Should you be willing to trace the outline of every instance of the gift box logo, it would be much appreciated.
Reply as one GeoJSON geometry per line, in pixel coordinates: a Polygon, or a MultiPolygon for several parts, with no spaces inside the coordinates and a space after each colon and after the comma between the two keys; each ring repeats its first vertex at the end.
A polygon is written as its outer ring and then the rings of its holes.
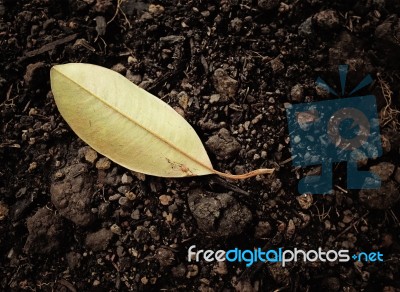
{"type": "MultiPolygon", "coordinates": [[[[307,176],[300,180],[298,187],[299,193],[323,194],[332,192],[332,164],[343,161],[347,162],[347,189],[371,189],[380,187],[380,178],[369,171],[359,171],[357,165],[357,161],[370,158],[378,158],[382,152],[379,124],[377,110],[376,99],[374,95],[352,96],[358,91],[371,83],[373,79],[368,75],[350,92],[349,97],[344,97],[348,69],[348,65],[339,65],[339,75],[341,83],[341,98],[316,102],[297,104],[293,104],[286,106],[293,165],[305,167],[306,166],[321,165],[321,171],[320,175],[307,176]]],[[[335,96],[340,96],[319,77],[316,84],[335,96]]]]}

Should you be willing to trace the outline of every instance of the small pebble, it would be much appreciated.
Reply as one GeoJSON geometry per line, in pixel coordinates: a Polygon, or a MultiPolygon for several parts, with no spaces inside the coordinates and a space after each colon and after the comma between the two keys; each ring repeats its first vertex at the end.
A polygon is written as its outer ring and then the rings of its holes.
{"type": "Polygon", "coordinates": [[[110,228],[111,232],[115,234],[120,235],[122,232],[121,228],[116,224],[113,224],[110,228]]]}
{"type": "Polygon", "coordinates": [[[197,276],[197,275],[199,271],[199,269],[197,265],[188,265],[187,268],[187,273],[186,277],[189,278],[191,278],[197,276]]]}
{"type": "Polygon", "coordinates": [[[47,67],[45,63],[41,62],[36,62],[38,63],[29,64],[26,68],[26,72],[24,76],[24,80],[26,85],[30,87],[36,87],[41,85],[45,77],[48,73],[47,67]]]}
{"type": "Polygon", "coordinates": [[[303,88],[300,84],[296,84],[296,85],[292,87],[290,95],[291,95],[291,98],[293,101],[300,102],[303,100],[304,89],[303,88]]]}
{"type": "Polygon", "coordinates": [[[132,82],[137,85],[141,83],[142,81],[142,76],[139,74],[133,74],[131,70],[128,69],[126,72],[125,77],[132,82]]]}
{"type": "Polygon", "coordinates": [[[105,170],[109,169],[111,165],[111,161],[107,158],[105,157],[101,157],[103,158],[100,158],[96,164],[96,168],[100,170],[105,170]]]}
{"type": "Polygon", "coordinates": [[[96,16],[95,20],[96,22],[96,30],[99,36],[104,36],[106,32],[107,24],[105,19],[104,16],[96,16]]]}
{"type": "Polygon", "coordinates": [[[121,187],[117,187],[119,188],[117,189],[119,193],[124,194],[128,192],[129,191],[129,187],[127,186],[119,186],[121,187]]]}
{"type": "Polygon", "coordinates": [[[120,199],[121,195],[117,193],[117,194],[112,195],[109,197],[109,201],[116,201],[120,199]]]}
{"type": "Polygon", "coordinates": [[[313,19],[317,25],[321,28],[326,29],[333,29],[339,27],[340,24],[339,17],[338,13],[334,10],[326,10],[316,13],[313,17],[313,19]]]}
{"type": "Polygon", "coordinates": [[[174,267],[171,269],[172,275],[174,278],[183,278],[185,276],[187,269],[186,271],[186,266],[182,263],[175,267],[174,267]]]}
{"type": "Polygon", "coordinates": [[[257,3],[260,8],[266,11],[271,10],[278,7],[280,4],[280,0],[258,0],[258,2],[257,3]]]}
{"type": "Polygon", "coordinates": [[[237,32],[240,32],[241,28],[242,30],[243,23],[241,19],[237,17],[233,19],[230,24],[233,30],[237,32]]]}
{"type": "Polygon", "coordinates": [[[329,220],[325,220],[324,223],[325,228],[326,230],[330,230],[332,226],[331,222],[329,220]]]}
{"type": "Polygon", "coordinates": [[[137,226],[137,227],[133,234],[134,239],[138,241],[139,242],[147,242],[150,238],[150,234],[148,228],[147,228],[143,226],[137,226]]]}
{"type": "Polygon", "coordinates": [[[130,184],[133,180],[133,178],[125,173],[125,174],[122,175],[121,182],[123,184],[130,184]]]}
{"type": "Polygon", "coordinates": [[[393,173],[395,169],[395,166],[391,163],[386,162],[382,162],[378,164],[370,167],[370,171],[375,174],[379,176],[382,181],[387,181],[393,173]]]}
{"type": "Polygon", "coordinates": [[[98,210],[98,216],[101,217],[105,217],[107,215],[109,208],[109,203],[107,202],[103,202],[99,205],[98,210]]]}
{"type": "Polygon", "coordinates": [[[135,210],[131,213],[131,217],[133,220],[137,220],[140,219],[140,211],[137,209],[135,210]]]}
{"type": "Polygon", "coordinates": [[[131,191],[129,191],[125,193],[125,197],[129,200],[131,201],[135,200],[137,196],[136,195],[136,194],[131,191]]]}
{"type": "Polygon", "coordinates": [[[166,267],[171,265],[174,261],[175,257],[174,251],[173,253],[170,249],[164,248],[160,248],[156,250],[155,257],[159,262],[162,267],[166,267]]]}
{"type": "Polygon", "coordinates": [[[5,203],[0,201],[0,221],[5,219],[7,216],[9,212],[9,208],[8,207],[5,203]]]}
{"type": "Polygon", "coordinates": [[[299,216],[303,222],[300,227],[303,228],[307,226],[310,222],[311,220],[311,216],[307,214],[301,212],[297,213],[299,214],[299,216]]]}
{"type": "Polygon", "coordinates": [[[256,124],[262,120],[263,116],[264,115],[260,114],[256,116],[251,122],[253,125],[256,124]]]}
{"type": "Polygon", "coordinates": [[[271,67],[274,73],[277,73],[283,70],[285,66],[284,65],[278,56],[277,58],[275,58],[270,61],[271,67]]]}
{"type": "Polygon", "coordinates": [[[295,232],[295,225],[293,220],[291,218],[288,223],[287,228],[285,235],[286,239],[291,239],[293,236],[295,232]]]}
{"type": "Polygon", "coordinates": [[[119,199],[119,203],[122,207],[123,206],[127,205],[129,200],[128,199],[127,197],[121,196],[119,199]]]}
{"type": "Polygon", "coordinates": [[[28,170],[28,172],[31,172],[37,168],[37,162],[33,162],[31,163],[30,164],[28,170]]]}
{"type": "Polygon", "coordinates": [[[125,254],[124,247],[122,246],[117,246],[117,251],[116,249],[118,257],[120,257],[120,258],[124,256],[125,254]]]}
{"type": "Polygon", "coordinates": [[[155,16],[157,16],[163,14],[165,10],[164,7],[160,5],[150,4],[148,9],[149,13],[155,16]]]}
{"type": "Polygon", "coordinates": [[[210,16],[210,11],[206,10],[204,11],[202,11],[201,14],[203,17],[207,17],[210,16]]]}
{"type": "Polygon", "coordinates": [[[140,20],[143,21],[149,20],[153,19],[153,17],[149,12],[145,11],[142,15],[141,17],[140,15],[140,20]]]}
{"type": "Polygon", "coordinates": [[[214,265],[213,270],[216,274],[223,275],[227,275],[228,273],[227,265],[225,261],[220,261],[222,262],[218,262],[214,265]]]}
{"type": "Polygon", "coordinates": [[[119,63],[115,65],[111,68],[111,70],[116,71],[116,72],[121,74],[125,74],[127,70],[125,66],[123,64],[119,63]]]}
{"type": "Polygon", "coordinates": [[[391,150],[391,144],[389,138],[385,135],[383,134],[382,136],[381,134],[382,148],[385,153],[389,153],[391,150]]]}
{"type": "Polygon", "coordinates": [[[161,195],[159,198],[161,204],[165,206],[169,205],[173,200],[173,198],[171,196],[167,195],[161,195]]]}
{"type": "Polygon", "coordinates": [[[296,198],[299,204],[302,209],[309,209],[313,203],[313,196],[310,194],[305,194],[300,196],[299,196],[296,198]]]}
{"type": "Polygon", "coordinates": [[[54,176],[56,179],[60,179],[64,177],[64,173],[60,171],[56,172],[54,176]]]}
{"type": "Polygon", "coordinates": [[[183,91],[179,93],[177,97],[178,97],[178,102],[182,109],[185,110],[187,109],[189,101],[189,97],[187,93],[184,91],[183,91]]]}
{"type": "Polygon", "coordinates": [[[173,108],[177,113],[183,117],[185,117],[185,113],[183,109],[181,107],[175,106],[177,107],[173,107],[173,108]]]}
{"type": "Polygon", "coordinates": [[[342,220],[343,223],[348,224],[348,223],[352,222],[353,218],[353,215],[351,211],[349,210],[345,210],[344,212],[344,216],[342,220]]]}
{"type": "Polygon", "coordinates": [[[159,236],[158,230],[156,226],[152,225],[151,227],[150,225],[149,231],[150,235],[153,240],[158,241],[160,238],[160,234],[159,236]]]}
{"type": "Polygon", "coordinates": [[[238,81],[230,77],[226,71],[221,68],[219,68],[214,71],[213,78],[213,80],[214,86],[216,90],[220,95],[228,100],[231,98],[234,98],[237,92],[238,88],[238,81]]]}
{"type": "Polygon", "coordinates": [[[312,25],[312,17],[308,17],[303,23],[302,22],[298,28],[298,32],[300,36],[307,37],[312,35],[313,34],[312,25]]]}
{"type": "Polygon", "coordinates": [[[221,95],[219,94],[212,94],[210,97],[210,104],[214,104],[219,102],[221,97],[221,95]]]}
{"type": "Polygon", "coordinates": [[[256,227],[255,230],[255,237],[258,238],[263,238],[267,237],[270,233],[272,229],[272,228],[269,222],[265,221],[260,221],[256,227]]]}
{"type": "Polygon", "coordinates": [[[244,125],[243,125],[245,130],[248,131],[249,129],[249,127],[251,123],[250,121],[245,121],[244,125]]]}
{"type": "Polygon", "coordinates": [[[93,149],[90,147],[86,147],[84,154],[85,160],[88,162],[93,164],[96,160],[98,156],[97,152],[93,149]]]}

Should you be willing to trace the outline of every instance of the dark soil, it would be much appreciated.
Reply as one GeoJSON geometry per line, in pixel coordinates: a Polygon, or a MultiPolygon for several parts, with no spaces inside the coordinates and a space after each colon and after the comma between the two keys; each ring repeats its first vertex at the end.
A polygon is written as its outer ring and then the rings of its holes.
{"type": "Polygon", "coordinates": [[[336,1],[306,0],[281,2],[273,0],[169,1],[156,2],[96,0],[0,0],[0,291],[138,291],[177,290],[190,291],[400,291],[400,207],[398,203],[400,177],[399,130],[400,46],[400,3],[396,0],[344,0],[336,1]],[[213,177],[174,179],[158,178],[131,172],[99,155],[77,138],[59,114],[50,90],[49,73],[51,65],[84,61],[113,69],[170,104],[190,122],[206,145],[215,169],[240,174],[261,167],[276,167],[275,175],[231,182],[213,177]],[[360,162],[364,169],[371,168],[382,177],[382,190],[364,191],[346,190],[346,166],[341,163],[334,166],[334,194],[298,196],[297,185],[300,178],[316,170],[312,168],[295,168],[292,164],[284,104],[322,100],[329,97],[314,86],[318,75],[338,89],[337,65],[350,64],[349,88],[370,73],[376,82],[365,91],[375,95],[381,112],[381,130],[384,152],[378,159],[360,162]],[[378,251],[384,253],[384,263],[295,262],[283,268],[280,264],[258,263],[247,268],[244,263],[188,262],[187,251],[192,244],[198,249],[225,250],[234,248],[251,249],[255,248],[350,249],[352,253],[378,251]]]}

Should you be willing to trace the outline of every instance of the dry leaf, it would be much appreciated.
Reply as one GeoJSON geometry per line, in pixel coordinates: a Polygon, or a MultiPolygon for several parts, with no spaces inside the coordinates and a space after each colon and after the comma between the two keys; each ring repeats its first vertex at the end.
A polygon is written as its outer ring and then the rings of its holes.
{"type": "Polygon", "coordinates": [[[131,170],[142,173],[163,177],[180,177],[200,175],[215,174],[234,179],[241,179],[261,174],[273,173],[273,169],[259,169],[243,175],[232,175],[219,172],[214,170],[202,143],[194,130],[185,119],[167,104],[151,94],[137,86],[121,75],[111,70],[91,64],[71,63],[52,67],[50,75],[52,91],[58,108],[63,117],[75,133],[95,150],[115,162],[131,170]]]}

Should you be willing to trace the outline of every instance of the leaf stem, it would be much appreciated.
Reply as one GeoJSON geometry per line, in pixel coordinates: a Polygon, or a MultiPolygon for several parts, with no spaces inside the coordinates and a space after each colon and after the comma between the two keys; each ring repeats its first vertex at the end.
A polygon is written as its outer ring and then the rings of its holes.
{"type": "Polygon", "coordinates": [[[263,169],[259,169],[248,172],[248,173],[236,175],[230,174],[225,173],[217,171],[218,170],[213,170],[214,173],[222,177],[230,179],[234,179],[237,180],[250,178],[259,175],[268,174],[272,174],[275,170],[276,169],[272,169],[262,168],[263,169]]]}

